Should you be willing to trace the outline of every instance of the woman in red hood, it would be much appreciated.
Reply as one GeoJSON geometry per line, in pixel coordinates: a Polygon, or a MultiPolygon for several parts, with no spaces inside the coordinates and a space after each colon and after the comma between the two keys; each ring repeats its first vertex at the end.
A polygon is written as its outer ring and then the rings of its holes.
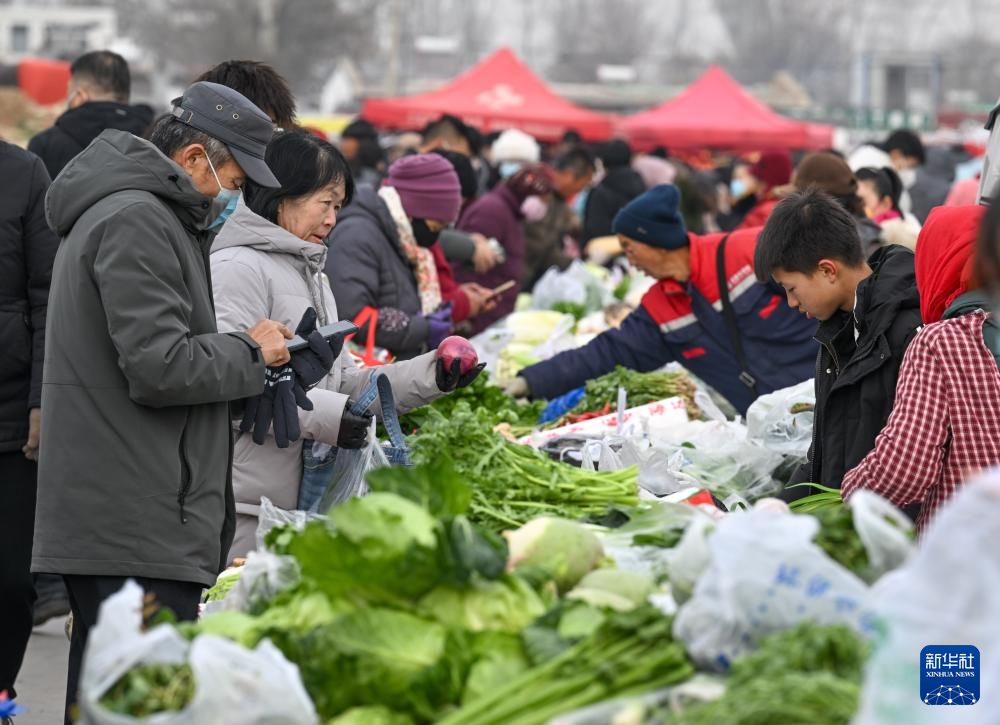
{"type": "Polygon", "coordinates": [[[951,497],[969,475],[1000,463],[1000,374],[996,355],[1000,330],[991,315],[992,299],[976,284],[973,259],[977,235],[987,247],[1000,243],[1000,207],[935,207],[921,232],[916,251],[916,277],[925,327],[916,336],[905,354],[897,387],[895,407],[872,452],[859,465],[846,474],[841,489],[845,501],[859,488],[871,489],[901,507],[920,505],[917,527],[923,529],[938,507],[951,497]]]}

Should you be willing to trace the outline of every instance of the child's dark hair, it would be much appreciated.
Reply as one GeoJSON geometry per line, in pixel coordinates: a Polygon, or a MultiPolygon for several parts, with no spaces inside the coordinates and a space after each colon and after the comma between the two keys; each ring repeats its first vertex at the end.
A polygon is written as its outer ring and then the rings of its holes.
{"type": "Polygon", "coordinates": [[[354,191],[354,181],[347,161],[336,147],[308,132],[296,130],[275,134],[265,153],[265,161],[280,183],[280,188],[275,189],[259,186],[248,178],[243,187],[245,202],[252,211],[276,224],[278,208],[283,200],[302,197],[327,186],[332,183],[343,183],[345,187],[344,206],[351,201],[354,191]]]}
{"type": "Polygon", "coordinates": [[[852,267],[860,266],[864,261],[860,239],[854,217],[831,195],[814,188],[791,194],[777,205],[758,237],[754,260],[756,277],[763,282],[769,280],[774,270],[779,267],[789,272],[812,274],[822,259],[837,259],[852,267]]]}
{"type": "Polygon", "coordinates": [[[858,169],[855,175],[858,181],[869,181],[873,182],[876,192],[880,200],[886,197],[890,198],[893,209],[903,217],[903,213],[899,206],[900,199],[903,191],[903,184],[895,170],[890,167],[885,167],[878,169],[871,167],[858,169]]]}

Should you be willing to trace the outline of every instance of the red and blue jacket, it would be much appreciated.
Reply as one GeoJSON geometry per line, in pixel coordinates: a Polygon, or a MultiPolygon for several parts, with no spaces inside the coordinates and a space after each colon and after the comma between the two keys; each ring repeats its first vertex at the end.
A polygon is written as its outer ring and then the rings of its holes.
{"type": "MultiPolygon", "coordinates": [[[[642,372],[654,371],[675,360],[726,398],[743,415],[754,398],[739,377],[741,371],[733,351],[720,300],[716,261],[717,250],[724,234],[700,236],[689,234],[691,275],[686,284],[663,279],[646,293],[639,308],[627,317],[619,328],[606,331],[584,346],[520,371],[535,398],[554,398],[608,372],[618,364],[642,372]]],[[[774,285],[757,282],[754,274],[753,259],[759,228],[731,232],[726,245],[725,267],[729,291],[750,373],[757,380],[757,392],[763,394],[802,382],[814,376],[817,345],[814,339],[817,323],[789,307],[784,293],[774,285]]]]}

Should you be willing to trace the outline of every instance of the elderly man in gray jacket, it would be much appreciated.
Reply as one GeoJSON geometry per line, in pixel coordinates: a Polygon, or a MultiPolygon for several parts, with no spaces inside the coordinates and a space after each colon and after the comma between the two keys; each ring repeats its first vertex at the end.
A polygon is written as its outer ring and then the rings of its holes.
{"type": "Polygon", "coordinates": [[[83,650],[101,603],[132,577],[181,619],[195,619],[202,588],[213,583],[232,540],[235,515],[230,477],[232,450],[230,402],[263,394],[266,367],[288,363],[287,326],[265,319],[245,332],[217,333],[207,257],[213,233],[246,176],[263,185],[278,185],[263,159],[274,128],[267,117],[239,93],[218,84],[197,83],[175,102],[174,114],[158,120],[149,143],[123,131],[106,130],[64,169],[46,197],[48,223],[63,239],[56,258],[49,301],[42,397],[45,412],[41,432],[33,571],[64,575],[74,617],[69,663],[66,722],[72,719],[83,650]]]}

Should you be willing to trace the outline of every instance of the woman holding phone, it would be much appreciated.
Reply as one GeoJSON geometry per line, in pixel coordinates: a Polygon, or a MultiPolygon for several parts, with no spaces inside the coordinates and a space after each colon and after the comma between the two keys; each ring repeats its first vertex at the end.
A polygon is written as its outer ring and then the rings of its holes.
{"type": "Polygon", "coordinates": [[[491,301],[497,302],[491,309],[485,310],[471,321],[473,334],[480,332],[494,322],[513,312],[524,274],[525,245],[523,227],[523,221],[536,221],[545,217],[554,187],[553,178],[548,168],[541,164],[529,164],[470,205],[460,218],[458,226],[462,231],[481,234],[489,238],[495,238],[504,249],[506,256],[505,261],[483,274],[465,270],[456,270],[456,279],[461,283],[473,282],[494,291],[504,286],[491,301]]]}
{"type": "MultiPolygon", "coordinates": [[[[210,257],[217,319],[220,331],[241,330],[261,319],[276,319],[295,329],[309,309],[315,310],[316,325],[323,326],[339,320],[335,297],[323,272],[327,254],[326,239],[337,220],[340,209],[351,201],[354,185],[347,162],[335,146],[302,131],[277,134],[266,149],[266,162],[282,185],[278,190],[261,187],[248,180],[243,189],[243,196],[214,241],[210,257]]],[[[258,446],[248,433],[237,431],[233,463],[233,479],[237,516],[237,530],[230,557],[243,556],[253,548],[261,495],[267,497],[279,508],[289,510],[304,507],[299,493],[303,477],[303,441],[276,440],[272,430],[258,446]]],[[[354,415],[348,409],[349,400],[357,397],[367,384],[371,372],[358,368],[348,354],[341,351],[343,340],[331,339],[332,355],[339,356],[328,375],[307,393],[313,410],[298,410],[300,427],[308,458],[314,441],[341,448],[360,448],[366,444],[372,414],[354,415]]],[[[442,382],[433,352],[380,368],[391,381],[399,410],[405,411],[430,402],[445,393],[451,381],[442,382]]]]}

